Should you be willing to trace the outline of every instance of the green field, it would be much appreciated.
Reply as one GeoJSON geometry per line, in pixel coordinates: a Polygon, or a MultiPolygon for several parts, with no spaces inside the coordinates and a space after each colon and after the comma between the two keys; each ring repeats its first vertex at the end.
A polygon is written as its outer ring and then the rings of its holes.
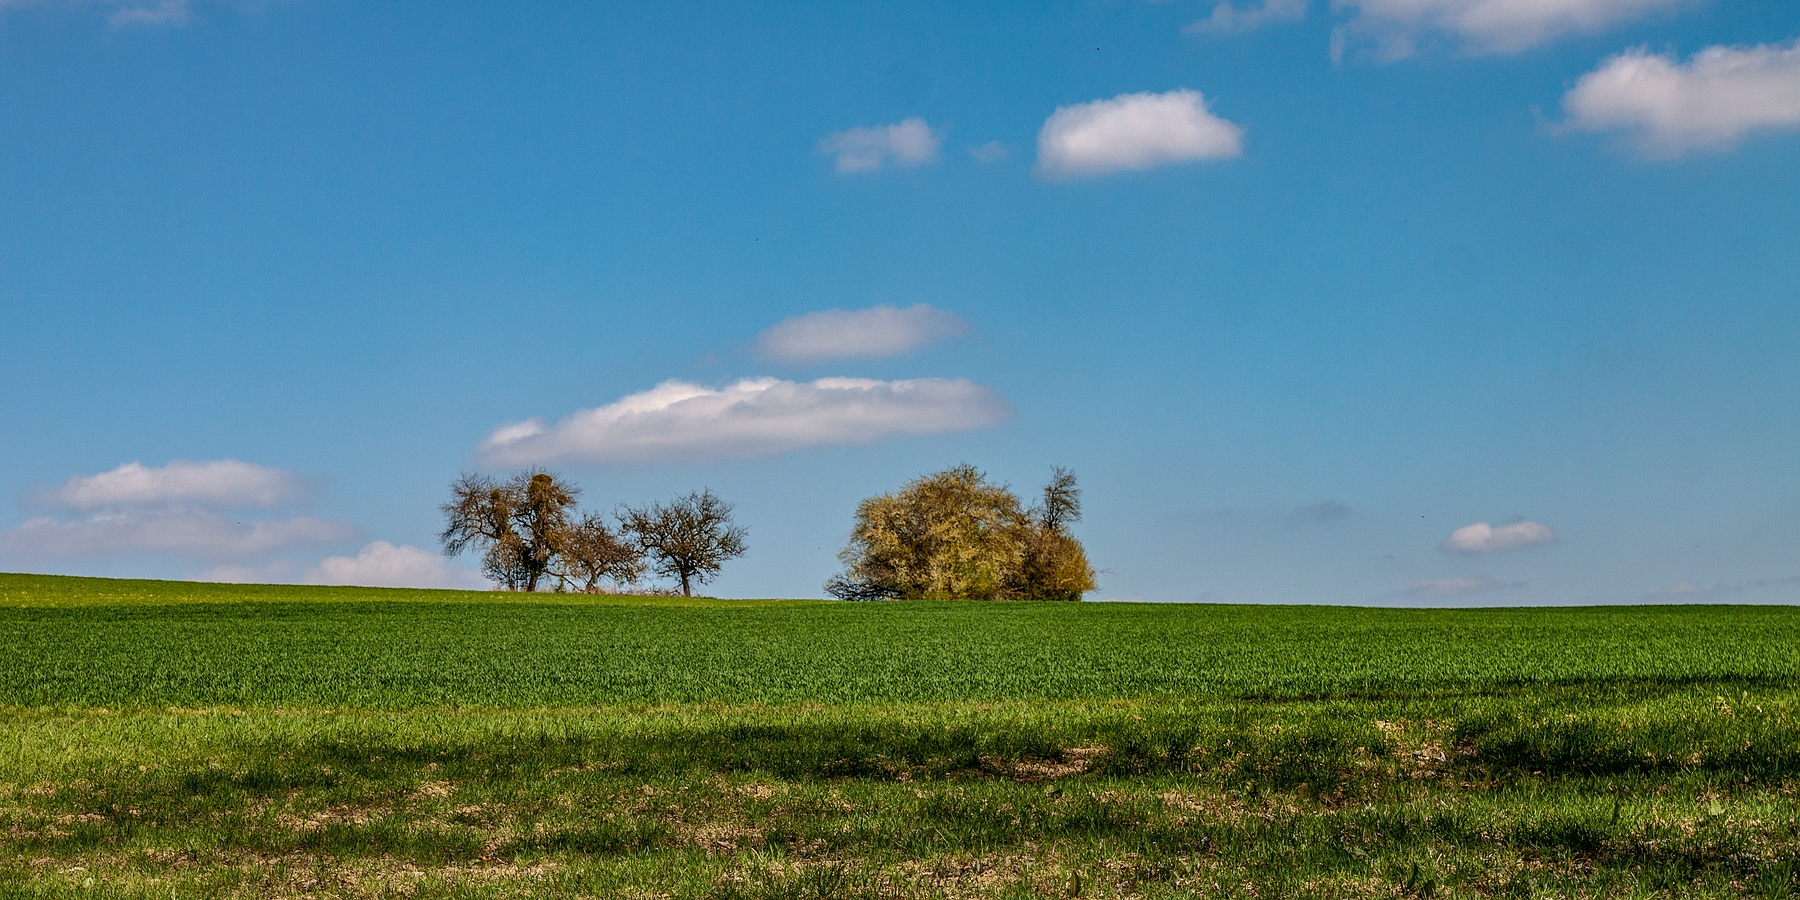
{"type": "Polygon", "coordinates": [[[1800,608],[1664,607],[1510,610],[1392,610],[1310,607],[724,601],[218,585],[0,575],[0,896],[1283,897],[1786,897],[1800,894],[1800,608]]]}

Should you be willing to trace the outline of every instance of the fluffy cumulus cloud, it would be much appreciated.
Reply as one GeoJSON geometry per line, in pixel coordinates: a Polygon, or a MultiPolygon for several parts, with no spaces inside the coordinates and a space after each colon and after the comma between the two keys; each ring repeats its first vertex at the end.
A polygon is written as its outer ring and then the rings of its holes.
{"type": "Polygon", "coordinates": [[[352,539],[358,531],[350,523],[299,516],[285,519],[247,520],[225,514],[234,510],[265,510],[306,499],[310,492],[305,480],[293,472],[234,460],[178,461],[155,467],[133,462],[103,473],[75,476],[36,497],[40,503],[61,508],[73,517],[38,516],[0,535],[0,554],[17,558],[166,554],[193,559],[242,559],[293,547],[329,544],[352,539]]]}
{"type": "Polygon", "coordinates": [[[855,128],[829,135],[820,142],[820,151],[835,157],[835,169],[839,174],[876,171],[888,166],[915,167],[938,161],[941,136],[921,118],[913,117],[892,125],[855,128]]]}
{"type": "Polygon", "coordinates": [[[34,518],[0,536],[0,554],[24,558],[165,554],[194,559],[231,559],[251,557],[293,547],[336,543],[355,538],[358,529],[348,523],[303,516],[276,520],[240,521],[212,511],[174,508],[109,511],[69,522],[48,517],[34,518]]]}
{"type": "Polygon", "coordinates": [[[900,355],[943,339],[966,335],[970,330],[968,323],[959,316],[924,304],[917,304],[905,309],[885,305],[850,311],[834,309],[791,317],[766,330],[758,337],[755,347],[757,354],[764,359],[790,363],[806,363],[849,358],[882,358],[900,355]]]}
{"type": "Polygon", "coordinates": [[[1489,593],[1523,587],[1523,582],[1503,582],[1490,575],[1461,576],[1433,579],[1417,582],[1401,592],[1401,596],[1419,599],[1449,599],[1489,593]]]}
{"type": "Polygon", "coordinates": [[[719,388],[672,380],[602,407],[578,411],[550,427],[537,419],[501,427],[482,443],[477,454],[483,465],[508,466],[557,463],[598,464],[660,461],[700,461],[760,456],[814,446],[862,444],[893,436],[963,431],[998,423],[1010,415],[1011,407],[995,390],[966,380],[933,378],[890,381],[831,377],[808,383],[756,377],[719,388]]]}
{"type": "Polygon", "coordinates": [[[1347,45],[1371,46],[1377,59],[1391,61],[1411,56],[1422,43],[1445,39],[1462,51],[1477,53],[1515,53],[1566,35],[1597,32],[1613,26],[1655,14],[1667,14],[1693,4],[1697,0],[1333,0],[1334,9],[1351,12],[1353,18],[1333,34],[1333,55],[1339,57],[1347,45]]]}
{"type": "Polygon", "coordinates": [[[1566,130],[1620,132],[1649,156],[1668,157],[1694,152],[1729,148],[1748,133],[1800,129],[1800,39],[1784,46],[1708,47],[1683,63],[1671,54],[1656,54],[1642,48],[1615,55],[1584,76],[1563,96],[1566,130]]]}
{"type": "Polygon", "coordinates": [[[1098,176],[1123,171],[1143,170],[1174,163],[1241,157],[1243,128],[1213,114],[1200,91],[1184,89],[1161,93],[1137,93],[1058,108],[1043,125],[1039,133],[1037,172],[1046,179],[1061,180],[1098,176]]]}
{"type": "Polygon", "coordinates": [[[305,480],[294,472],[227,459],[198,462],[175,460],[161,467],[148,467],[134,461],[102,474],[72,476],[60,486],[39,496],[43,502],[77,511],[116,507],[189,504],[222,509],[269,508],[304,499],[310,492],[305,480]]]}
{"type": "Polygon", "coordinates": [[[397,546],[386,541],[375,541],[365,546],[354,556],[335,556],[327,558],[309,569],[304,581],[313,584],[388,587],[449,588],[473,590],[489,590],[493,585],[479,573],[451,564],[440,554],[408,545],[397,546]]]}
{"type": "Polygon", "coordinates": [[[1497,527],[1481,522],[1456,529],[1440,546],[1441,551],[1460,553],[1484,553],[1516,549],[1536,545],[1553,543],[1557,537],[1549,526],[1531,521],[1520,521],[1497,527]]]}
{"type": "Polygon", "coordinates": [[[1207,18],[1192,23],[1187,30],[1200,34],[1233,34],[1245,32],[1267,25],[1300,20],[1304,18],[1310,5],[1310,0],[1264,0],[1260,4],[1241,6],[1236,6],[1229,2],[1219,2],[1207,18]]]}

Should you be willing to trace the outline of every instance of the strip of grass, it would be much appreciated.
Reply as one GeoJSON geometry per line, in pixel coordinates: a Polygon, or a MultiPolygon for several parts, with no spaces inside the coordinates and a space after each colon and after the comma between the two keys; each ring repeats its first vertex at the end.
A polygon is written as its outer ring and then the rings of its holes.
{"type": "MultiPolygon", "coordinates": [[[[559,598],[534,603],[503,595],[296,588],[249,589],[253,602],[215,602],[230,586],[169,587],[183,601],[157,605],[102,581],[62,579],[53,604],[0,606],[0,704],[105,706],[299,705],[404,708],[417,705],[527,706],[636,703],[872,703],[1192,697],[1334,697],[1508,690],[1523,686],[1587,685],[1591,688],[1778,685],[1800,679],[1800,609],[1785,607],[1672,607],[1450,610],[1080,604],[742,602],[559,598]],[[71,581],[98,585],[85,595],[71,581]]],[[[0,591],[11,597],[42,582],[0,575],[0,591]]]]}
{"type": "Polygon", "coordinates": [[[395,593],[271,588],[261,597],[62,583],[59,597],[0,608],[0,896],[671,897],[1791,897],[1800,890],[1800,689],[1795,610],[1772,608],[1422,611],[1112,606],[671,602],[395,593]]]}

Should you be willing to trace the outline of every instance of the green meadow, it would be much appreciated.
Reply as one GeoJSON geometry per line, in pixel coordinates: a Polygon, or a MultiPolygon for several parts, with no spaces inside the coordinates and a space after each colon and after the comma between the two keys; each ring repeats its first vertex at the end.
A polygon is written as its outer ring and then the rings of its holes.
{"type": "Polygon", "coordinates": [[[0,575],[0,897],[245,897],[1790,897],[1800,889],[1800,610],[1792,607],[1697,606],[1484,610],[919,602],[729,601],[173,583],[0,575]]]}

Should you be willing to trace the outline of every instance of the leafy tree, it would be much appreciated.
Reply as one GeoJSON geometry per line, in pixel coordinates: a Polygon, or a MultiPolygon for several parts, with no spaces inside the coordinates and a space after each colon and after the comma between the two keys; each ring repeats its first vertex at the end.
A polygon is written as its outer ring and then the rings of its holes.
{"type": "Polygon", "coordinates": [[[1094,575],[1081,546],[1066,528],[1080,516],[1079,490],[1073,473],[1058,468],[1044,491],[1043,504],[1026,511],[1009,488],[988,483],[983,472],[965,463],[912,481],[897,492],[867,499],[858,506],[850,542],[839,556],[846,570],[826,583],[826,591],[841,598],[864,600],[896,597],[987,600],[1004,599],[1075,600],[1094,587],[1094,575]]]}
{"type": "Polygon", "coordinates": [[[571,509],[581,489],[561,482],[554,475],[544,472],[520,472],[501,482],[484,475],[463,474],[452,486],[452,499],[441,507],[447,524],[440,536],[446,555],[454,556],[471,547],[482,552],[483,571],[509,590],[534,591],[545,576],[551,574],[571,527],[571,509]]]}
{"type": "Polygon", "coordinates": [[[627,507],[620,515],[621,529],[650,557],[650,566],[658,575],[679,579],[683,596],[691,596],[693,583],[706,584],[716,577],[724,562],[746,552],[746,529],[732,523],[733,505],[721,499],[708,489],[678,498],[667,505],[656,504],[635,508],[627,507]]]}
{"type": "Polygon", "coordinates": [[[1074,473],[1061,467],[1054,467],[1051,481],[1043,488],[1043,502],[1030,511],[1030,525],[1025,534],[1025,546],[1016,587],[1018,599],[1069,601],[1079,600],[1082,594],[1095,589],[1095,574],[1080,543],[1068,532],[1068,526],[1081,518],[1080,492],[1074,473]]]}
{"type": "Polygon", "coordinates": [[[600,515],[589,513],[569,528],[562,542],[560,555],[553,572],[564,583],[584,592],[593,592],[601,581],[609,581],[615,584],[635,583],[644,572],[643,551],[627,538],[609,528],[600,515]]]}

